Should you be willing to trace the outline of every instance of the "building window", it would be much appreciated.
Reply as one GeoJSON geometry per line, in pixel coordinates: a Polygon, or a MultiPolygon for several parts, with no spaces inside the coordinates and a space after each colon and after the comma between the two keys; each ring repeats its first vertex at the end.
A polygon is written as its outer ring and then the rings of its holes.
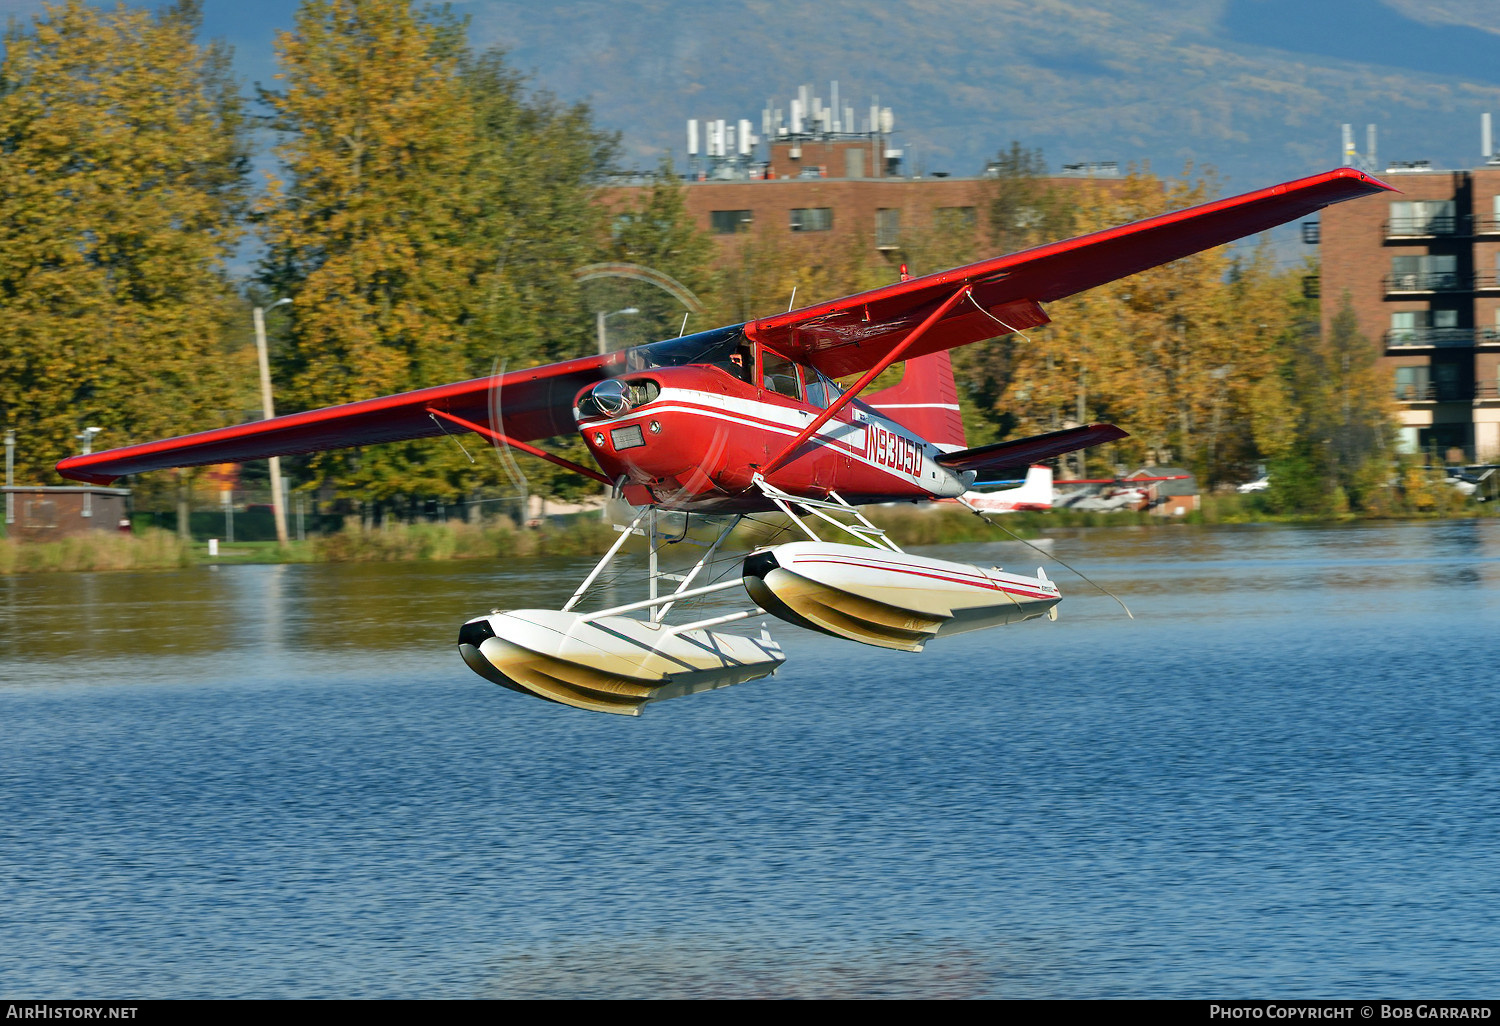
{"type": "Polygon", "coordinates": [[[1418,340],[1417,326],[1418,311],[1403,311],[1391,313],[1390,338],[1391,344],[1414,344],[1418,340]]]}
{"type": "Polygon", "coordinates": [[[1450,290],[1458,287],[1456,255],[1448,254],[1396,256],[1392,258],[1392,284],[1395,289],[1405,291],[1419,291],[1450,290]]]}
{"type": "Polygon", "coordinates": [[[1454,200],[1437,200],[1433,201],[1399,201],[1390,203],[1390,220],[1388,226],[1388,234],[1394,236],[1408,235],[1421,236],[1455,233],[1456,228],[1455,205],[1454,200]]]}
{"type": "Polygon", "coordinates": [[[900,240],[900,210],[893,208],[883,209],[876,210],[876,244],[878,249],[892,250],[898,248],[900,240]]]}
{"type": "Polygon", "coordinates": [[[1429,383],[1429,368],[1425,366],[1396,367],[1395,377],[1396,395],[1397,400],[1419,400],[1428,398],[1430,392],[1429,383]]]}
{"type": "Polygon", "coordinates": [[[976,208],[972,206],[938,207],[935,212],[935,226],[941,230],[952,231],[963,230],[972,231],[977,225],[976,208]]]}
{"type": "Polygon", "coordinates": [[[47,498],[25,497],[22,503],[22,525],[27,528],[36,529],[49,529],[58,527],[58,510],[55,502],[47,498]]]}
{"type": "Polygon", "coordinates": [[[711,214],[711,231],[716,234],[732,234],[742,231],[747,231],[752,223],[752,210],[713,210],[711,214]]]}
{"type": "Polygon", "coordinates": [[[832,208],[795,208],[790,211],[790,230],[794,232],[814,232],[831,230],[833,225],[833,213],[832,208]]]}

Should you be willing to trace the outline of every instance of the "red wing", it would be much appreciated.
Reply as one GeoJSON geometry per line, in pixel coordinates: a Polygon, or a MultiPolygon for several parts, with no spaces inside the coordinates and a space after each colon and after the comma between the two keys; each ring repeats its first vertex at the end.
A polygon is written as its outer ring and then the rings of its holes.
{"type": "Polygon", "coordinates": [[[440,426],[428,411],[435,409],[489,426],[492,389],[501,389],[503,433],[522,442],[570,433],[576,429],[571,412],[573,398],[584,385],[619,372],[626,354],[619,352],[467,381],[336,406],[70,458],[57,465],[64,477],[103,484],[123,475],[168,468],[234,462],[319,451],[462,432],[451,425],[440,426]]]}
{"type": "Polygon", "coordinates": [[[964,301],[905,353],[906,359],[1045,324],[1049,318],[1039,306],[1155,266],[1283,224],[1334,203],[1394,189],[1355,169],[1342,168],[1296,181],[895,284],[861,294],[751,322],[746,334],[834,378],[859,373],[873,366],[943,301],[964,285],[971,285],[973,301],[964,301]]]}
{"type": "MultiPolygon", "coordinates": [[[[1364,174],[1348,168],[924,277],[747,324],[746,333],[835,378],[867,370],[958,288],[971,286],[973,300],[959,305],[904,354],[912,358],[1046,323],[1048,318],[1039,305],[1183,256],[1275,226],[1334,203],[1391,188],[1364,174]]],[[[427,410],[438,409],[486,425],[493,379],[483,378],[70,458],[57,465],[63,476],[102,484],[122,475],[166,468],[248,460],[439,435],[443,430],[427,410]]],[[[504,433],[522,442],[573,431],[570,403],[580,387],[623,369],[623,352],[510,373],[502,378],[504,433]]]]}
{"type": "Polygon", "coordinates": [[[1124,430],[1110,424],[1094,424],[948,453],[936,458],[936,462],[954,472],[995,472],[1020,468],[1073,451],[1129,436],[1124,430]]]}

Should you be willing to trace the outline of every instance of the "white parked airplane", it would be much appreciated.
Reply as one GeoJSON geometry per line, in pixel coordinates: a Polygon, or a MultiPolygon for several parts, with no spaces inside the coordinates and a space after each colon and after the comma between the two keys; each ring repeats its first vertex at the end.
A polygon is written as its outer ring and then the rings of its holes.
{"type": "Polygon", "coordinates": [[[1023,483],[1015,487],[997,490],[969,490],[959,500],[973,509],[987,513],[1006,513],[1047,510],[1053,507],[1053,473],[1050,467],[1043,465],[1034,465],[1029,467],[1023,483]]]}

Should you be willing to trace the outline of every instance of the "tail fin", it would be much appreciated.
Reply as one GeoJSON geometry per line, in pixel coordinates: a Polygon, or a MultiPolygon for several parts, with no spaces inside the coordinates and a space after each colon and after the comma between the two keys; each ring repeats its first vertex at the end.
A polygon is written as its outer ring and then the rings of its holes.
{"type": "Polygon", "coordinates": [[[1043,465],[1034,465],[1029,467],[1023,484],[1015,489],[996,493],[1016,503],[1027,503],[1050,508],[1053,502],[1053,472],[1050,466],[1043,465]]]}
{"type": "Polygon", "coordinates": [[[909,360],[905,363],[903,376],[896,385],[864,397],[869,405],[946,451],[966,449],[966,440],[949,352],[945,350],[909,360]]]}
{"type": "Polygon", "coordinates": [[[1025,480],[1020,486],[992,491],[968,491],[962,500],[973,509],[994,513],[1044,510],[1052,508],[1054,498],[1052,469],[1044,465],[1033,465],[1027,469],[1025,480]]]}

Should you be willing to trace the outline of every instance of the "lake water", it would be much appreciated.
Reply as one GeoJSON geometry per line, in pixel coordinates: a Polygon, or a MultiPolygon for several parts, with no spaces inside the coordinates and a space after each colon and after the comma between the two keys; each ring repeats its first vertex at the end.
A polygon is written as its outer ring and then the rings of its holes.
{"type": "MultiPolygon", "coordinates": [[[[590,561],[229,567],[132,574],[0,577],[0,994],[57,997],[1332,997],[1492,997],[1500,987],[1500,695],[1496,685],[1500,520],[1389,525],[1120,529],[1055,534],[1051,551],[1126,598],[1137,618],[1048,561],[1065,594],[1060,617],[942,640],[920,655],[881,651],[772,624],[790,659],[777,677],[652,706],[640,720],[584,713],[497,689],[466,669],[453,646],[460,622],[493,606],[558,605],[590,561]]],[[[1031,572],[1041,559],[1017,542],[924,551],[1031,572]]]]}

